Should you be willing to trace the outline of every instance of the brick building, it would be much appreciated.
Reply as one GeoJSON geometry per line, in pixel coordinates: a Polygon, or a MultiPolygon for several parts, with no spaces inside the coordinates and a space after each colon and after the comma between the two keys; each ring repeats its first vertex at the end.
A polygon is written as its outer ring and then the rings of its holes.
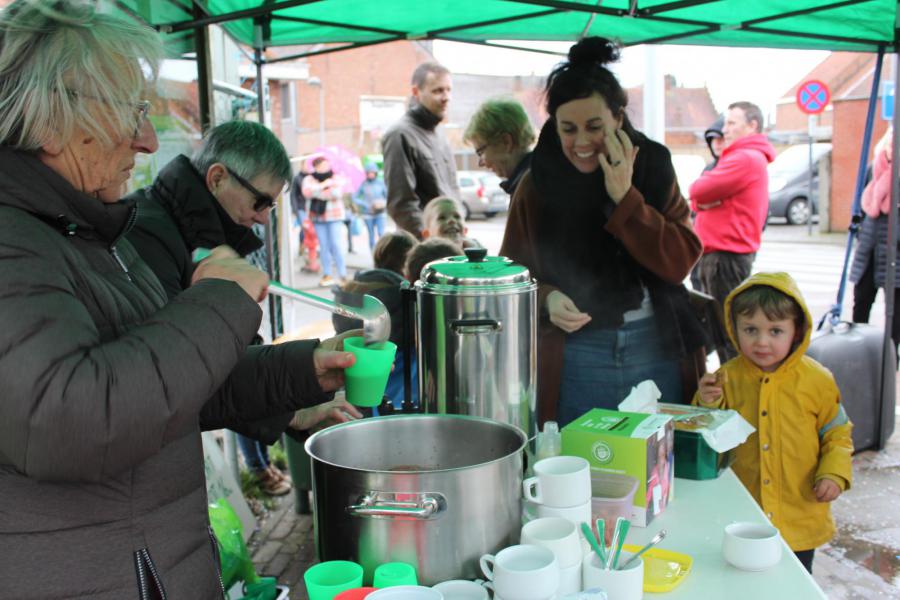
{"type": "MultiPolygon", "coordinates": [[[[831,105],[819,116],[816,136],[822,140],[831,141],[833,146],[830,169],[831,175],[827,221],[831,231],[845,231],[850,224],[851,209],[862,144],[862,136],[876,62],[874,54],[835,52],[798,81],[777,104],[775,133],[790,139],[793,135],[794,141],[805,140],[808,118],[796,106],[796,91],[803,82],[813,79],[822,81],[829,87],[831,94],[831,105]]],[[[887,128],[887,122],[881,119],[881,99],[877,102],[872,145],[881,137],[887,128]]],[[[880,80],[891,79],[890,59],[884,61],[880,80]]]]}

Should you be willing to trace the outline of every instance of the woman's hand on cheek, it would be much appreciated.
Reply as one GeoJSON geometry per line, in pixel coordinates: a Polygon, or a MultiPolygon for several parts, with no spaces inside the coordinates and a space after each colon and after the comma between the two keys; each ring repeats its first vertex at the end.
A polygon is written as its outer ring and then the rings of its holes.
{"type": "Polygon", "coordinates": [[[600,166],[603,172],[606,190],[611,199],[617,204],[625,197],[632,184],[633,168],[639,148],[635,147],[627,134],[621,128],[614,130],[607,127],[605,141],[607,154],[600,153],[598,158],[600,166]]]}

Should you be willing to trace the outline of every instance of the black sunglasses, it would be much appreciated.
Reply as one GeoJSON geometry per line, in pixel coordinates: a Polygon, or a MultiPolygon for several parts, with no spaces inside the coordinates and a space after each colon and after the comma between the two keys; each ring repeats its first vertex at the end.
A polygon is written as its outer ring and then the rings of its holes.
{"type": "Polygon", "coordinates": [[[227,172],[243,187],[253,195],[254,199],[254,211],[259,212],[273,208],[275,204],[276,200],[269,195],[261,192],[254,187],[245,179],[239,175],[229,167],[225,166],[227,172]]]}

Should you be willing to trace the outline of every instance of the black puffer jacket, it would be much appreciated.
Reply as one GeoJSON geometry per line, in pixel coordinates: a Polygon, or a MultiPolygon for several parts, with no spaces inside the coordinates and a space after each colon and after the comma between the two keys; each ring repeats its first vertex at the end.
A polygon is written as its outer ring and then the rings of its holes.
{"type": "Polygon", "coordinates": [[[146,597],[155,574],[169,599],[206,599],[223,597],[209,532],[198,414],[205,403],[225,417],[235,405],[231,373],[260,324],[261,310],[234,282],[205,279],[168,303],[157,279],[123,238],[135,215],[129,203],[104,204],[79,192],[32,155],[0,149],[0,389],[0,598],[30,599],[81,598],[108,600],[146,597]]]}
{"type": "MultiPolygon", "coordinates": [[[[127,198],[137,203],[137,219],[127,238],[160,280],[168,298],[173,299],[189,287],[194,268],[190,252],[201,247],[209,249],[226,243],[243,256],[260,248],[262,243],[250,229],[234,222],[207,189],[204,179],[194,168],[187,157],[182,155],[175,158],[162,169],[152,186],[138,191],[127,198]]],[[[232,387],[227,397],[235,401],[223,411],[221,402],[211,402],[199,415],[202,430],[228,428],[268,444],[273,443],[286,429],[297,408],[321,403],[329,399],[312,376],[314,372],[312,354],[318,340],[308,340],[269,346],[251,345],[240,359],[228,384],[232,387]]]]}
{"type": "MultiPolygon", "coordinates": [[[[874,261],[873,274],[876,287],[883,288],[885,283],[888,263],[887,259],[888,215],[882,214],[875,218],[865,217],[860,227],[858,240],[849,276],[849,280],[854,283],[858,283],[868,267],[870,261],[874,261]]],[[[895,268],[895,280],[900,287],[900,261],[895,268]]],[[[898,248],[900,248],[900,234],[898,234],[898,248]]]]}

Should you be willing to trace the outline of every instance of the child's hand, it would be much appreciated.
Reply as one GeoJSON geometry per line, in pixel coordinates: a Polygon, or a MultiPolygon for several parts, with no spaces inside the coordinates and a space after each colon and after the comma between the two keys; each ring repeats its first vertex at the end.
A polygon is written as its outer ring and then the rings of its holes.
{"type": "Polygon", "coordinates": [[[715,403],[722,397],[723,391],[717,373],[705,373],[699,381],[698,388],[700,395],[700,403],[706,405],[715,403]]]}
{"type": "Polygon", "coordinates": [[[840,496],[842,492],[839,485],[830,479],[824,478],[816,482],[814,489],[815,489],[816,497],[819,502],[832,502],[840,496]]]}

